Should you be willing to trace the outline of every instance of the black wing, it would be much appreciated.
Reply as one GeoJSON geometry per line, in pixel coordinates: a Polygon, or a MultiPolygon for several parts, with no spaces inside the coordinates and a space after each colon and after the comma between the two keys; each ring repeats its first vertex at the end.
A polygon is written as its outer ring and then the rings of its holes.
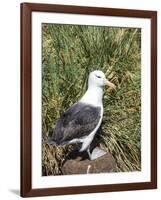
{"type": "Polygon", "coordinates": [[[60,118],[57,122],[55,129],[53,130],[53,134],[51,140],[55,142],[55,143],[59,145],[69,141],[75,138],[80,138],[84,136],[89,134],[97,125],[99,121],[100,117],[100,113],[101,109],[100,107],[95,107],[88,104],[78,103],[76,104],[75,104],[64,113],[62,114],[60,118]]]}

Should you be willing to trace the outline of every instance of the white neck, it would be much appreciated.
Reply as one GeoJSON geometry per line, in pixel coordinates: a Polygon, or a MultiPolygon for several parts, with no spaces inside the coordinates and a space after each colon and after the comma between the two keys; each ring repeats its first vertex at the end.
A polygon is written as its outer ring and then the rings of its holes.
{"type": "Polygon", "coordinates": [[[104,88],[93,86],[89,86],[87,90],[83,97],[81,98],[80,102],[81,102],[94,105],[95,106],[102,106],[103,89],[104,88]]]}

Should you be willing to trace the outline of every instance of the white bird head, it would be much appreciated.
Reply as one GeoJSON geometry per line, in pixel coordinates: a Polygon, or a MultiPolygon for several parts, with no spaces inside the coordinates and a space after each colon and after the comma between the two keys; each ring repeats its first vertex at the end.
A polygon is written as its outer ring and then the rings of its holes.
{"type": "Polygon", "coordinates": [[[96,70],[92,72],[89,74],[88,85],[88,87],[101,87],[101,88],[106,85],[114,89],[115,89],[116,86],[108,80],[106,79],[105,75],[102,71],[98,70],[96,70]]]}

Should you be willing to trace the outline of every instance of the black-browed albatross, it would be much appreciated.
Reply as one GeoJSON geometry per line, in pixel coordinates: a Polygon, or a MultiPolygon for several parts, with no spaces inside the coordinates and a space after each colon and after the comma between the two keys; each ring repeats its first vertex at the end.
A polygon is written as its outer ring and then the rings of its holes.
{"type": "Polygon", "coordinates": [[[88,88],[86,92],[82,98],[76,103],[72,106],[64,113],[60,116],[60,118],[57,122],[55,127],[53,130],[53,134],[49,141],[50,144],[60,145],[64,145],[77,143],[81,143],[81,147],[79,151],[80,152],[87,150],[90,159],[92,160],[90,150],[90,145],[97,131],[101,124],[103,116],[103,105],[102,101],[103,95],[103,87],[106,85],[110,86],[111,88],[115,88],[115,85],[109,81],[105,78],[105,74],[101,71],[97,70],[95,71],[94,71],[89,74],[88,83],[88,88]]]}

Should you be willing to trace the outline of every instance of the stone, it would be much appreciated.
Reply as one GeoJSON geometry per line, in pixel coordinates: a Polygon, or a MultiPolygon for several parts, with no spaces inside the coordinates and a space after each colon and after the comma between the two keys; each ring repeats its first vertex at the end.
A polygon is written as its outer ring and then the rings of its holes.
{"type": "Polygon", "coordinates": [[[92,153],[96,155],[93,155],[94,160],[89,160],[88,154],[86,152],[82,152],[74,151],[69,154],[67,158],[63,164],[62,169],[62,173],[63,175],[82,174],[101,173],[114,172],[116,171],[116,162],[113,156],[108,152],[106,152],[102,150],[97,148],[98,149],[94,149],[92,153]],[[101,156],[98,156],[99,155],[101,156]]]}

